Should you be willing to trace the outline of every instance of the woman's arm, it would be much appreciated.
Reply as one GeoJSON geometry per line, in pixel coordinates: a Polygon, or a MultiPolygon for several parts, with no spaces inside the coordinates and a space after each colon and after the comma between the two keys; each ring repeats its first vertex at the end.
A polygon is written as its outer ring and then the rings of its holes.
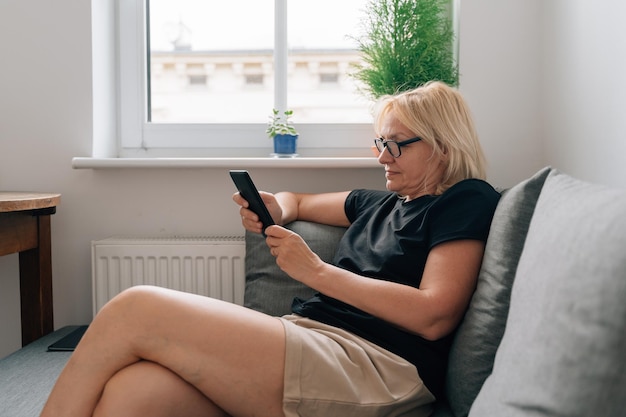
{"type": "MultiPolygon", "coordinates": [[[[343,192],[316,194],[306,194],[286,192],[282,192],[275,194],[259,191],[260,194],[276,224],[284,225],[296,220],[303,220],[337,226],[347,227],[350,223],[345,214],[344,203],[350,191],[343,192]]],[[[248,209],[248,202],[242,198],[239,193],[234,193],[233,200],[241,207],[240,211],[243,227],[252,232],[261,233],[262,225],[257,214],[248,209]]]]}
{"type": "Polygon", "coordinates": [[[343,192],[316,194],[309,194],[285,192],[276,193],[275,197],[282,208],[282,215],[281,224],[287,224],[296,220],[302,220],[331,225],[348,227],[350,223],[345,213],[344,205],[349,192],[343,192]]]}
{"type": "Polygon", "coordinates": [[[460,240],[452,241],[435,246],[429,254],[419,289],[405,285],[361,276],[323,262],[306,245],[298,235],[282,228],[273,227],[266,230],[268,237],[267,242],[277,260],[278,266],[293,278],[329,296],[345,302],[408,331],[430,340],[437,340],[453,331],[463,316],[474,290],[484,250],[484,243],[477,240],[460,240]]]}

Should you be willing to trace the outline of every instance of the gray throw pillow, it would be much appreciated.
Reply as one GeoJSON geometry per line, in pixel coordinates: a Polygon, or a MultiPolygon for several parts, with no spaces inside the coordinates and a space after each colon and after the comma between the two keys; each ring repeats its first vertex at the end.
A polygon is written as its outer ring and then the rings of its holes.
{"type": "Polygon", "coordinates": [[[458,330],[450,352],[446,388],[450,408],[456,417],[467,416],[472,405],[485,380],[491,372],[496,351],[503,335],[509,307],[509,298],[520,255],[522,251],[531,219],[545,180],[551,170],[548,166],[534,175],[534,176],[503,192],[493,218],[476,289],[467,312],[458,330]]]}
{"type": "Polygon", "coordinates": [[[486,381],[470,411],[470,416],[520,416],[581,417],[585,416],[622,417],[626,411],[626,192],[583,182],[553,171],[546,180],[531,223],[513,287],[506,330],[496,356],[492,373],[486,381]]]}
{"type": "MultiPolygon", "coordinates": [[[[277,266],[274,258],[271,254],[263,236],[259,234],[246,232],[245,238],[246,242],[245,270],[246,276],[244,299],[244,306],[275,316],[280,316],[291,313],[291,305],[294,297],[308,298],[313,295],[315,291],[301,283],[292,279],[277,266]]],[[[332,262],[339,241],[345,232],[345,228],[331,226],[310,222],[296,221],[285,227],[299,234],[306,242],[313,252],[326,262],[332,262]]]]}

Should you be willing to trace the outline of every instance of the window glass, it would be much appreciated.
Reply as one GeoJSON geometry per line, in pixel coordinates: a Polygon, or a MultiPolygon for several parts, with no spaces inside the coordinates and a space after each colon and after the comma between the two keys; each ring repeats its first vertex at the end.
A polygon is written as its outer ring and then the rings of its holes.
{"type": "Polygon", "coordinates": [[[274,36],[274,0],[239,0],[231,2],[217,2],[201,0],[150,0],[148,10],[149,16],[150,74],[148,91],[150,107],[147,112],[149,120],[156,123],[223,123],[264,122],[268,109],[272,109],[273,95],[272,87],[261,89],[248,87],[262,85],[265,73],[271,73],[274,36]]]}
{"type": "Polygon", "coordinates": [[[349,74],[353,64],[361,63],[355,39],[359,34],[359,25],[364,16],[365,0],[318,0],[314,1],[298,0],[288,0],[288,12],[289,76],[288,99],[289,107],[294,109],[294,121],[320,123],[371,123],[368,100],[359,93],[356,82],[349,74]]]}
{"type": "MultiPolygon", "coordinates": [[[[239,0],[231,2],[215,2],[203,0],[149,0],[148,6],[149,54],[147,92],[147,119],[153,123],[265,123],[276,101],[274,41],[275,25],[274,0],[239,0]]],[[[370,123],[369,102],[358,93],[356,82],[348,75],[352,64],[359,60],[355,42],[350,38],[355,36],[366,0],[318,0],[314,1],[288,0],[287,5],[287,27],[288,53],[286,73],[287,107],[294,110],[294,123],[370,123]]]]}

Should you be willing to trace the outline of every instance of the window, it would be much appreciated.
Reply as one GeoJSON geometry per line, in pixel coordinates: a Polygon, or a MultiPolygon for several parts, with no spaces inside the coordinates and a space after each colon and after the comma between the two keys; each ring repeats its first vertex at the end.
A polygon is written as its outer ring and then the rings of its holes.
{"type": "Polygon", "coordinates": [[[339,78],[339,74],[337,73],[321,73],[320,76],[320,83],[325,84],[334,84],[338,83],[339,78]]]}
{"type": "Polygon", "coordinates": [[[263,83],[264,79],[263,74],[247,74],[245,78],[245,81],[247,85],[263,85],[263,83]]]}
{"type": "MultiPolygon", "coordinates": [[[[207,80],[207,76],[205,75],[198,75],[190,74],[188,78],[189,85],[192,86],[202,86],[206,85],[207,80]]],[[[151,121],[155,119],[151,117],[151,121]]]]}
{"type": "Polygon", "coordinates": [[[120,75],[119,79],[121,156],[268,156],[271,145],[264,132],[266,123],[273,107],[294,109],[294,120],[300,132],[299,151],[303,156],[370,156],[368,139],[373,135],[369,110],[371,104],[356,91],[358,87],[348,74],[351,64],[360,58],[349,36],[356,36],[359,19],[366,0],[315,0],[242,0],[235,2],[209,2],[202,0],[118,0],[120,75]]]}

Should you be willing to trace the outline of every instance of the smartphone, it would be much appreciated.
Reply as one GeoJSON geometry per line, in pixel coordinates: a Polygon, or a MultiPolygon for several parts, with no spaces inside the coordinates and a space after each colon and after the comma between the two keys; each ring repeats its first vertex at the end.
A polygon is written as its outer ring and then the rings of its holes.
{"type": "Polygon", "coordinates": [[[263,225],[262,231],[265,236],[265,230],[267,227],[275,224],[248,172],[245,170],[230,170],[230,175],[238,190],[243,198],[249,202],[249,209],[259,216],[259,218],[263,225]]]}

